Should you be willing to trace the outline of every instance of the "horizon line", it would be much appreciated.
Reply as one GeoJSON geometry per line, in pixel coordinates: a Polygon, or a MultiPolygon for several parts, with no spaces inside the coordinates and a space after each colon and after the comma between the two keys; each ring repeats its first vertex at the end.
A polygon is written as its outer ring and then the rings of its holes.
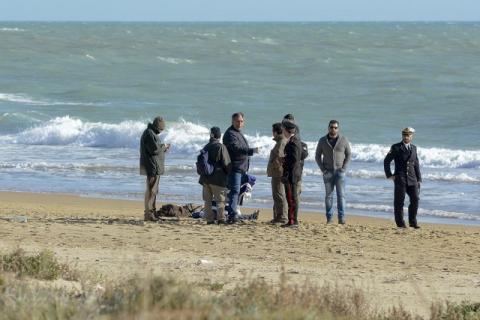
{"type": "Polygon", "coordinates": [[[134,22],[139,23],[383,23],[387,22],[396,23],[466,23],[479,23],[480,20],[53,20],[38,20],[0,20],[0,23],[36,22],[54,23],[61,22],[67,23],[68,22],[84,23],[88,22],[95,23],[103,23],[107,22],[116,23],[130,23],[134,22]]]}

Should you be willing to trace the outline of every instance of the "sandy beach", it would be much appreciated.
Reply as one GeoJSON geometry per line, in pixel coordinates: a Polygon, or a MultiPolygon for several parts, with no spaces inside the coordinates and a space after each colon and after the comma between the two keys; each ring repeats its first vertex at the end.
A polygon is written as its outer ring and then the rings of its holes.
{"type": "MultiPolygon", "coordinates": [[[[226,289],[253,277],[261,277],[269,281],[277,281],[283,269],[291,281],[302,283],[306,281],[322,284],[326,282],[343,286],[361,288],[380,309],[400,304],[419,314],[426,315],[431,302],[448,300],[458,302],[466,300],[480,302],[480,228],[456,225],[423,224],[420,230],[394,228],[394,221],[354,216],[348,216],[347,226],[325,225],[323,213],[300,213],[301,227],[297,230],[287,230],[266,223],[272,218],[269,210],[262,210],[258,221],[232,226],[207,226],[204,221],[187,218],[179,220],[166,220],[159,223],[143,223],[143,202],[87,198],[68,195],[0,192],[0,252],[5,253],[20,247],[30,252],[51,249],[61,261],[74,266],[78,269],[96,272],[113,279],[119,279],[130,275],[147,273],[176,275],[187,281],[215,280],[224,283],[226,289]]],[[[243,209],[248,213],[253,209],[243,209]]]]}

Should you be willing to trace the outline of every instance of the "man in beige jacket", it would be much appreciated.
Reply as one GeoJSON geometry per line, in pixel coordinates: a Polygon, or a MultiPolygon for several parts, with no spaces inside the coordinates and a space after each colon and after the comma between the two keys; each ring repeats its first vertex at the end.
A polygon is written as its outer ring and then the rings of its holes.
{"type": "Polygon", "coordinates": [[[286,223],[286,221],[288,206],[286,198],[284,185],[281,181],[283,173],[283,166],[284,151],[287,140],[282,132],[282,123],[276,123],[272,125],[273,140],[277,143],[271,151],[267,168],[267,175],[273,179],[271,179],[272,195],[274,203],[273,208],[273,219],[270,223],[286,223]]]}

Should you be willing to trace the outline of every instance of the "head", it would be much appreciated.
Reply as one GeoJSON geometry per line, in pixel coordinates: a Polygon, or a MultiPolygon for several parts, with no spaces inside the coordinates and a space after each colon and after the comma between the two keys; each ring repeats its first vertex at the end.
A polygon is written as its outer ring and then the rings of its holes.
{"type": "Polygon", "coordinates": [[[290,121],[286,120],[282,121],[283,133],[286,138],[290,138],[291,136],[295,134],[296,130],[296,125],[290,121]]]}
{"type": "Polygon", "coordinates": [[[219,127],[212,127],[210,130],[210,137],[218,140],[219,138],[220,140],[221,135],[221,131],[219,127]]]}
{"type": "Polygon", "coordinates": [[[330,137],[335,137],[338,135],[339,131],[339,122],[336,120],[330,120],[328,127],[328,133],[330,137]]]}
{"type": "Polygon", "coordinates": [[[273,137],[277,137],[282,135],[283,133],[282,127],[282,123],[277,122],[279,123],[274,123],[272,126],[272,131],[273,137]]]}
{"type": "Polygon", "coordinates": [[[244,127],[244,114],[241,112],[237,112],[232,115],[232,125],[235,129],[240,130],[244,127]]]}
{"type": "Polygon", "coordinates": [[[152,123],[153,126],[159,134],[161,132],[165,129],[165,121],[163,117],[158,116],[156,117],[155,117],[152,123]]]}
{"type": "Polygon", "coordinates": [[[283,120],[287,120],[292,122],[295,123],[295,119],[293,115],[291,114],[286,114],[283,119],[283,120]]]}
{"type": "Polygon", "coordinates": [[[402,130],[402,142],[406,144],[410,144],[413,139],[413,136],[415,132],[415,129],[411,128],[412,127],[407,127],[402,130]]]}

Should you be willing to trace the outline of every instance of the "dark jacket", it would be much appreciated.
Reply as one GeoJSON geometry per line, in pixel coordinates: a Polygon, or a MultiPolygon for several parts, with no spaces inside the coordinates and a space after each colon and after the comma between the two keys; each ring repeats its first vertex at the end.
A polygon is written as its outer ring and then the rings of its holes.
{"type": "Polygon", "coordinates": [[[164,175],[164,167],[165,153],[166,149],[165,145],[161,143],[158,136],[158,132],[153,124],[149,123],[147,129],[143,133],[140,140],[140,174],[149,176],[164,175]]]}
{"type": "Polygon", "coordinates": [[[227,187],[227,176],[231,169],[231,163],[228,151],[226,147],[221,143],[219,139],[215,139],[211,138],[208,144],[204,148],[208,153],[209,162],[214,165],[214,170],[213,174],[209,176],[201,175],[199,181],[200,184],[209,184],[218,186],[223,187],[227,187]]]}
{"type": "Polygon", "coordinates": [[[293,135],[288,141],[284,149],[285,155],[283,166],[283,178],[289,182],[289,183],[294,184],[302,180],[302,176],[303,166],[301,161],[302,147],[301,142],[297,136],[293,135]]]}
{"type": "Polygon", "coordinates": [[[253,156],[254,149],[249,147],[248,143],[246,139],[243,134],[232,126],[230,126],[225,132],[223,138],[223,143],[228,150],[229,154],[232,164],[232,171],[236,171],[244,173],[248,171],[249,167],[249,156],[253,156]]]}
{"type": "Polygon", "coordinates": [[[394,175],[396,176],[395,181],[400,183],[404,183],[408,185],[414,185],[419,182],[422,182],[421,174],[420,172],[416,146],[410,144],[411,151],[407,150],[403,142],[401,142],[391,146],[391,148],[389,152],[386,156],[384,160],[384,169],[387,179],[394,175]],[[395,166],[395,170],[393,175],[391,171],[390,164],[393,159],[395,166]]]}

